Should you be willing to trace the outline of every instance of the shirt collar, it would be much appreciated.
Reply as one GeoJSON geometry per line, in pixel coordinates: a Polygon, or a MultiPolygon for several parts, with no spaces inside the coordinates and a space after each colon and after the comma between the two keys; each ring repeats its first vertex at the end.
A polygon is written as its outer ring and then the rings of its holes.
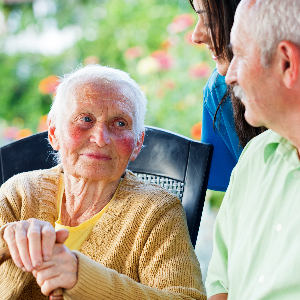
{"type": "Polygon", "coordinates": [[[270,156],[274,154],[275,152],[288,162],[295,167],[299,167],[300,166],[300,162],[297,148],[288,140],[281,136],[275,132],[272,132],[272,134],[269,138],[264,148],[264,162],[266,163],[270,156]]]}

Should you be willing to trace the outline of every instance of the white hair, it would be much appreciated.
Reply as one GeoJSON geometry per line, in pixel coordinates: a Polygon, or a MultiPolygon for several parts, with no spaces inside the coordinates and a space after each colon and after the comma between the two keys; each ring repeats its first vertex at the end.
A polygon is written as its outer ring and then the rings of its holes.
{"type": "Polygon", "coordinates": [[[126,73],[120,70],[108,67],[93,64],[83,67],[78,67],[75,71],[60,78],[60,83],[57,88],[56,93],[48,117],[48,122],[51,120],[56,127],[59,128],[64,115],[67,111],[67,107],[68,101],[71,101],[75,92],[77,85],[97,80],[97,81],[116,85],[127,86],[132,93],[128,93],[128,97],[134,107],[133,120],[135,136],[135,139],[138,139],[139,135],[145,130],[144,123],[146,111],[147,100],[144,93],[141,90],[138,84],[126,73]]]}
{"type": "Polygon", "coordinates": [[[260,0],[252,1],[241,1],[239,6],[244,4],[242,2],[251,2],[248,8],[248,13],[246,18],[244,21],[249,29],[250,33],[257,42],[260,49],[261,57],[261,62],[264,67],[268,67],[270,64],[279,42],[284,40],[289,41],[299,46],[300,44],[300,5],[299,0],[260,0]]]}

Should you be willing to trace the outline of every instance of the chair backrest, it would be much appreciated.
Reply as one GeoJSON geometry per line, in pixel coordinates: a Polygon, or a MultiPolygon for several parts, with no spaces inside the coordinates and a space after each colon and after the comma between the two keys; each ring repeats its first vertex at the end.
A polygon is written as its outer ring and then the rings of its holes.
{"type": "MultiPolygon", "coordinates": [[[[146,126],[144,145],[139,155],[135,161],[129,163],[128,169],[144,180],[163,186],[172,193],[176,194],[180,199],[186,214],[188,227],[193,246],[195,246],[204,203],[211,161],[213,146],[189,139],[180,135],[158,128],[146,126]]],[[[42,132],[4,146],[0,148],[0,185],[14,175],[19,173],[33,170],[50,168],[55,165],[55,161],[52,148],[48,143],[47,136],[47,132],[42,132]]]]}

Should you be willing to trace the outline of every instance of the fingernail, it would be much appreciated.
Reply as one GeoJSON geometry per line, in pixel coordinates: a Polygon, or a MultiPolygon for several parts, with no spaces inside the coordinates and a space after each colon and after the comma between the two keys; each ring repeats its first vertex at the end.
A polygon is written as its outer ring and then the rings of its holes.
{"type": "Polygon", "coordinates": [[[25,267],[23,267],[21,268],[23,272],[27,272],[26,271],[25,267]]]}
{"type": "Polygon", "coordinates": [[[48,256],[44,256],[43,259],[45,261],[49,261],[50,259],[50,257],[48,256]]]}

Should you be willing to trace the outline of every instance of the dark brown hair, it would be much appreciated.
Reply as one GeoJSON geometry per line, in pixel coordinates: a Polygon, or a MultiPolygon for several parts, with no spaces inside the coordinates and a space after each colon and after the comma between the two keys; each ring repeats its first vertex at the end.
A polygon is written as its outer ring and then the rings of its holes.
{"type": "MultiPolygon", "coordinates": [[[[206,13],[208,24],[208,28],[210,29],[212,41],[216,56],[220,55],[224,52],[226,58],[231,61],[233,57],[232,49],[229,47],[230,41],[230,32],[233,25],[235,12],[240,0],[196,0],[201,2],[206,13]]],[[[239,99],[235,97],[232,90],[228,85],[227,91],[219,103],[214,116],[214,130],[218,111],[224,105],[225,101],[231,101],[232,103],[235,129],[241,145],[243,147],[255,136],[266,130],[266,128],[262,127],[255,128],[247,123],[244,116],[245,108],[239,99]]],[[[195,10],[192,0],[189,1],[194,10],[195,10]]]]}

